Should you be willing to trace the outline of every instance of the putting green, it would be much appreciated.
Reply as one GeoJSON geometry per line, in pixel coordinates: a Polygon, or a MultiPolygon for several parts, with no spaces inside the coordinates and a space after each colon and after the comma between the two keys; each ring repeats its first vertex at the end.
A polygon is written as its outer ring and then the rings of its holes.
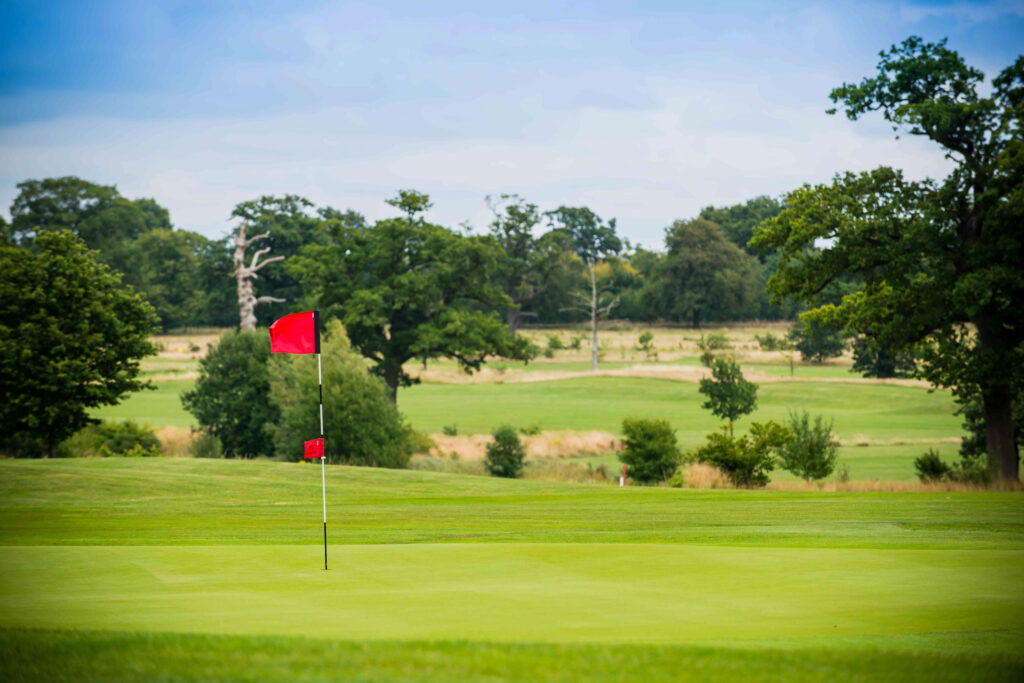
{"type": "Polygon", "coordinates": [[[951,631],[1012,630],[1024,635],[1024,551],[851,550],[708,547],[665,544],[506,544],[333,546],[331,571],[320,570],[321,550],[315,546],[153,547],[7,547],[0,556],[0,613],[6,626],[143,630],[201,633],[311,635],[349,639],[421,639],[700,644],[741,640],[857,638],[880,642],[893,635],[942,636],[951,631]]]}

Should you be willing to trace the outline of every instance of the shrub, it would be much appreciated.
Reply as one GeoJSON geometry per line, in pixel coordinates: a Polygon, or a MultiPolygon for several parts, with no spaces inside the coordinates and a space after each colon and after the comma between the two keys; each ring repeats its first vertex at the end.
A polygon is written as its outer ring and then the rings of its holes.
{"type": "Polygon", "coordinates": [[[273,455],[274,445],[267,437],[267,425],[277,422],[280,415],[279,408],[270,399],[270,340],[266,330],[256,331],[228,331],[200,362],[199,377],[193,390],[182,394],[182,404],[195,418],[202,429],[218,438],[226,458],[268,456],[273,455]]]}
{"type": "Polygon", "coordinates": [[[426,454],[438,445],[429,435],[416,430],[410,429],[408,433],[408,441],[411,453],[416,454],[426,454]]]}
{"type": "Polygon", "coordinates": [[[442,427],[442,433],[447,436],[457,436],[458,432],[457,425],[454,424],[450,425],[446,425],[442,427]]]}
{"type": "MultiPolygon", "coordinates": [[[[404,468],[411,457],[410,428],[405,425],[383,382],[369,373],[361,356],[353,351],[340,323],[334,319],[328,324],[321,342],[323,365],[323,418],[326,435],[325,450],[328,462],[362,466],[404,468]]],[[[282,355],[275,357],[270,369],[270,396],[280,415],[279,421],[267,428],[277,457],[298,462],[303,459],[303,442],[319,437],[318,388],[316,360],[308,355],[282,355]]]]}
{"type": "Polygon", "coordinates": [[[711,333],[706,336],[701,334],[697,342],[698,348],[705,351],[723,350],[729,348],[729,340],[725,333],[711,333]]]}
{"type": "Polygon", "coordinates": [[[773,351],[786,350],[790,347],[787,341],[783,338],[777,337],[769,331],[766,334],[762,336],[755,334],[754,337],[763,351],[773,351]]]}
{"type": "Polygon", "coordinates": [[[636,481],[646,483],[666,480],[674,473],[680,461],[680,455],[675,434],[667,420],[636,418],[626,418],[622,424],[624,449],[618,456],[620,461],[626,465],[626,474],[636,481]]]}
{"type": "Polygon", "coordinates": [[[492,434],[494,441],[487,444],[484,464],[489,473],[493,476],[509,478],[515,478],[521,475],[523,469],[525,457],[525,449],[522,444],[515,428],[508,425],[503,425],[496,429],[492,434]]]}
{"type": "Polygon", "coordinates": [[[520,433],[526,436],[536,436],[541,434],[542,429],[540,423],[534,423],[534,424],[519,428],[520,433]]]}
{"type": "Polygon", "coordinates": [[[727,428],[723,427],[721,431],[708,434],[706,444],[693,453],[692,459],[712,465],[722,470],[735,485],[745,487],[766,485],[770,481],[769,474],[774,468],[775,462],[774,453],[788,444],[792,437],[788,429],[772,421],[763,424],[754,422],[751,426],[749,435],[735,437],[729,433],[727,428]]]}
{"type": "Polygon", "coordinates": [[[580,350],[581,346],[584,336],[580,335],[575,335],[570,338],[569,348],[573,350],[580,350]]]}
{"type": "Polygon", "coordinates": [[[547,337],[547,349],[553,351],[565,349],[565,345],[561,338],[556,334],[548,334],[547,337]]]}
{"type": "Polygon", "coordinates": [[[782,467],[807,481],[822,479],[828,476],[833,472],[838,454],[839,443],[832,434],[833,422],[825,423],[821,415],[816,416],[812,426],[809,413],[804,411],[800,414],[790,412],[788,426],[793,438],[790,442],[780,449],[779,454],[782,467]]]}
{"type": "Polygon", "coordinates": [[[74,434],[62,444],[61,454],[72,457],[100,457],[121,456],[125,457],[160,456],[160,443],[153,430],[146,425],[139,425],[130,420],[120,423],[105,423],[89,425],[74,434]]]}
{"type": "Polygon", "coordinates": [[[950,474],[951,468],[940,457],[938,452],[934,449],[930,449],[914,460],[914,467],[921,482],[934,482],[941,481],[946,478],[950,474]]]}
{"type": "Polygon", "coordinates": [[[889,348],[866,336],[858,336],[852,342],[853,362],[850,372],[859,372],[865,377],[889,378],[894,377],[912,377],[916,370],[917,361],[915,352],[891,352],[889,348]]]}
{"type": "Polygon", "coordinates": [[[649,331],[644,331],[638,338],[638,345],[637,350],[644,352],[646,358],[649,359],[653,356],[657,356],[654,350],[653,341],[653,334],[649,331]]]}
{"type": "Polygon", "coordinates": [[[223,455],[220,441],[213,435],[206,432],[198,432],[189,445],[188,453],[191,457],[200,458],[219,458],[223,455]]]}

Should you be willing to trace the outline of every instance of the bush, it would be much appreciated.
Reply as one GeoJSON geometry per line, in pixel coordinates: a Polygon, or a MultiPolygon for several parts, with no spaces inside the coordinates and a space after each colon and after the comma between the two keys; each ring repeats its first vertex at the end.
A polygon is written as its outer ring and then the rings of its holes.
{"type": "Polygon", "coordinates": [[[560,337],[556,334],[548,334],[547,337],[547,344],[546,348],[551,351],[561,350],[566,348],[564,343],[560,337]]]}
{"type": "Polygon", "coordinates": [[[751,426],[749,434],[739,437],[733,437],[725,426],[720,432],[713,432],[707,436],[708,442],[692,454],[689,458],[715,466],[724,472],[737,487],[764,486],[770,481],[769,474],[774,468],[775,462],[774,453],[788,444],[792,437],[788,429],[773,421],[763,424],[755,422],[751,426]]]}
{"type": "Polygon", "coordinates": [[[570,338],[569,348],[573,350],[581,350],[581,344],[585,336],[579,335],[575,335],[570,338]]]}
{"type": "Polygon", "coordinates": [[[821,415],[816,416],[812,426],[809,413],[805,411],[800,414],[790,412],[788,426],[793,438],[787,445],[780,449],[779,454],[782,467],[807,481],[822,479],[830,475],[834,470],[838,453],[839,443],[832,434],[833,422],[825,423],[821,415]]]}
{"type": "Polygon", "coordinates": [[[620,461],[626,465],[626,474],[635,481],[646,483],[666,480],[674,473],[680,461],[680,455],[674,430],[666,420],[635,418],[625,418],[622,424],[624,449],[618,456],[620,461]]]}
{"type": "Polygon", "coordinates": [[[113,456],[128,457],[146,457],[161,456],[160,443],[153,430],[146,425],[139,425],[130,420],[120,423],[104,423],[90,425],[77,432],[64,442],[60,451],[61,455],[72,457],[109,457],[113,456]]]}
{"type": "Polygon", "coordinates": [[[442,433],[447,436],[455,436],[458,434],[458,430],[457,425],[453,424],[451,425],[446,425],[442,427],[442,433]]]}
{"type": "Polygon", "coordinates": [[[492,434],[494,440],[486,445],[485,467],[492,476],[511,478],[519,477],[522,472],[526,455],[524,447],[515,428],[508,425],[503,425],[496,429],[492,434]]]}
{"type": "Polygon", "coordinates": [[[524,435],[529,436],[536,436],[541,434],[542,428],[539,423],[534,423],[534,424],[519,428],[519,432],[524,435]]]}
{"type": "Polygon", "coordinates": [[[822,325],[810,319],[805,323],[796,320],[788,335],[794,346],[800,353],[803,360],[821,364],[827,358],[839,356],[845,349],[846,345],[841,331],[835,328],[822,325]]]}
{"type": "MultiPolygon", "coordinates": [[[[325,451],[328,462],[351,465],[404,468],[411,457],[410,430],[403,422],[382,381],[369,373],[361,356],[353,351],[340,323],[335,320],[328,324],[321,342],[323,373],[324,426],[326,434],[325,451]]],[[[279,421],[267,428],[277,457],[293,461],[303,461],[303,442],[320,436],[316,359],[307,355],[281,355],[276,357],[270,368],[270,396],[280,415],[279,421]]]]}
{"type": "Polygon", "coordinates": [[[182,405],[195,417],[201,429],[219,438],[225,457],[273,456],[274,445],[267,437],[267,426],[279,420],[280,412],[270,396],[270,340],[266,330],[256,331],[228,331],[200,362],[199,377],[193,390],[182,395],[182,405]]]}
{"type": "Polygon", "coordinates": [[[191,457],[198,458],[221,458],[223,454],[220,442],[215,436],[206,432],[198,432],[189,444],[188,452],[191,457]]]}
{"type": "Polygon", "coordinates": [[[914,460],[914,467],[921,482],[936,482],[941,481],[947,478],[951,470],[950,466],[941,459],[938,452],[934,449],[930,449],[914,460]]]}
{"type": "Polygon", "coordinates": [[[916,370],[916,354],[912,352],[893,352],[880,343],[865,336],[859,336],[852,342],[853,362],[850,372],[859,372],[865,377],[887,378],[898,377],[912,377],[916,370]]]}
{"type": "Polygon", "coordinates": [[[785,339],[776,336],[770,332],[768,332],[763,336],[755,334],[754,337],[763,351],[775,351],[786,350],[791,347],[785,339]]]}
{"type": "Polygon", "coordinates": [[[725,333],[711,333],[706,336],[701,334],[697,342],[698,348],[703,351],[723,350],[729,348],[729,340],[725,333]]]}
{"type": "Polygon", "coordinates": [[[426,454],[437,446],[436,442],[427,434],[414,430],[410,429],[408,435],[408,441],[410,448],[412,454],[426,454]]]}

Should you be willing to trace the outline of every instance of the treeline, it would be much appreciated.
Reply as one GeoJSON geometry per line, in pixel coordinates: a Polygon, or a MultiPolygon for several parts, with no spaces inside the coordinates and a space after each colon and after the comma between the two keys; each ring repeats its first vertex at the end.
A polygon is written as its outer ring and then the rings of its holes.
{"type": "MultiPolygon", "coordinates": [[[[775,305],[764,288],[777,263],[773,255],[757,254],[747,246],[756,225],[781,213],[782,202],[764,196],[730,207],[707,207],[692,219],[674,221],[665,231],[664,250],[650,251],[620,237],[615,219],[605,220],[586,207],[559,207],[545,211],[516,194],[485,199],[494,216],[485,233],[475,238],[491,248],[484,276],[510,299],[498,311],[512,333],[523,324],[565,324],[589,320],[592,315],[637,321],[663,321],[693,325],[732,320],[793,318],[797,311],[793,304],[775,305]]],[[[114,186],[97,184],[75,177],[23,181],[10,209],[11,223],[0,226],[5,243],[31,248],[36,235],[45,231],[69,230],[98,253],[99,260],[122,274],[124,283],[143,293],[156,311],[163,331],[184,327],[239,325],[239,305],[233,260],[236,236],[243,223],[248,235],[268,235],[250,250],[269,248],[269,256],[285,257],[262,267],[254,283],[255,296],[265,298],[255,311],[259,325],[265,325],[300,305],[311,303],[313,295],[296,274],[294,261],[333,244],[339,227],[356,232],[386,229],[389,219],[372,224],[356,211],[320,206],[296,195],[264,196],[238,204],[231,213],[233,229],[219,240],[174,226],[168,211],[154,198],[126,199],[114,186]]],[[[402,191],[388,202],[406,219],[459,235],[459,231],[429,224],[423,217],[432,205],[429,196],[413,191],[402,191]]]]}

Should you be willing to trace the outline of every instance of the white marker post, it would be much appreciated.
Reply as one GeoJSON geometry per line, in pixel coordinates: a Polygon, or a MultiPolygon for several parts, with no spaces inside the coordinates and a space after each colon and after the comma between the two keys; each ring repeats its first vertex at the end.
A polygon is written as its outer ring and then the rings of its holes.
{"type": "Polygon", "coordinates": [[[622,473],[620,479],[620,487],[624,487],[626,472],[626,466],[627,465],[623,464],[622,469],[622,473]]]}
{"type": "Polygon", "coordinates": [[[321,439],[323,444],[323,450],[321,455],[322,475],[323,520],[324,556],[324,570],[328,570],[327,551],[327,537],[326,524],[327,520],[326,511],[326,495],[325,474],[326,452],[326,443],[324,431],[323,412],[322,373],[322,365],[320,349],[319,320],[319,310],[314,310],[314,323],[316,330],[316,347],[318,366],[319,406],[321,439]]]}

